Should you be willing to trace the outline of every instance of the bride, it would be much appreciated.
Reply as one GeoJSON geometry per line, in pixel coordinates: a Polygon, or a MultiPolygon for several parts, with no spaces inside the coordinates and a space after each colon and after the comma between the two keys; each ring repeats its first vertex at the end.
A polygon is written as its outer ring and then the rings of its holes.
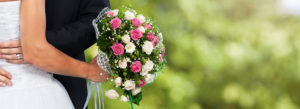
{"type": "MultiPolygon", "coordinates": [[[[109,76],[109,74],[100,68],[98,66],[95,60],[90,63],[86,63],[73,59],[57,49],[47,42],[45,34],[46,30],[45,4],[45,0],[23,0],[19,1],[15,0],[0,0],[0,42],[18,38],[20,38],[23,52],[23,58],[28,64],[13,64],[9,63],[4,60],[0,60],[0,67],[11,73],[13,77],[12,82],[13,80],[14,85],[10,87],[0,87],[0,109],[74,109],[73,105],[65,89],[57,80],[53,78],[52,74],[46,72],[52,72],[56,74],[85,78],[97,82],[105,82],[109,76]]],[[[0,83],[4,83],[0,77],[0,83]]]]}

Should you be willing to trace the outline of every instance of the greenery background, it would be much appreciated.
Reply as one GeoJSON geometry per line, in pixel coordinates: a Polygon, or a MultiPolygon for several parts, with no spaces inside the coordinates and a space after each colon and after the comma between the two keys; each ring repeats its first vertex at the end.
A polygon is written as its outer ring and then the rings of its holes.
{"type": "MultiPolygon", "coordinates": [[[[160,74],[157,81],[151,85],[143,88],[144,96],[140,106],[135,106],[134,109],[296,109],[300,108],[300,43],[299,30],[300,26],[299,17],[293,16],[278,12],[276,0],[125,0],[110,0],[113,8],[119,8],[123,5],[131,4],[132,8],[143,13],[147,16],[152,16],[163,32],[167,49],[168,66],[163,73],[160,74]]],[[[130,109],[129,103],[123,103],[118,100],[113,100],[105,99],[105,107],[108,109],[130,109]]],[[[97,53],[95,45],[86,51],[86,56],[89,61],[97,53]]],[[[91,101],[90,109],[94,108],[91,101]]],[[[107,84],[104,89],[109,89],[107,84]]]]}

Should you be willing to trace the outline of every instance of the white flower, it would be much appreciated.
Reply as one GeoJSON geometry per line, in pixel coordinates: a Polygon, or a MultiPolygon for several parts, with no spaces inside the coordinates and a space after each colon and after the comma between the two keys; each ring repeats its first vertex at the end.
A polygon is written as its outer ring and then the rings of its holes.
{"type": "Polygon", "coordinates": [[[147,54],[150,55],[152,53],[153,49],[154,48],[152,43],[149,41],[145,41],[142,47],[143,51],[147,54]]]}
{"type": "Polygon", "coordinates": [[[120,77],[119,77],[114,80],[116,87],[117,87],[121,86],[122,82],[122,78],[120,77]]]}
{"type": "Polygon", "coordinates": [[[142,15],[138,15],[137,19],[142,23],[146,22],[145,21],[145,17],[142,15]]]}
{"type": "Polygon", "coordinates": [[[119,62],[119,67],[123,69],[125,69],[127,66],[127,60],[125,59],[121,60],[119,62]]]}
{"type": "Polygon", "coordinates": [[[152,70],[154,66],[154,63],[150,60],[149,60],[145,63],[146,64],[142,66],[142,73],[141,71],[140,75],[145,76],[147,73],[148,75],[148,72],[152,70]]]}
{"type": "Polygon", "coordinates": [[[122,41],[126,44],[130,43],[130,36],[129,35],[125,35],[122,37],[122,41]]]}
{"type": "Polygon", "coordinates": [[[141,70],[140,75],[144,76],[148,74],[149,71],[145,70],[147,69],[142,68],[142,72],[141,70]]]}
{"type": "Polygon", "coordinates": [[[127,62],[131,62],[130,58],[126,57],[128,58],[125,58],[127,62]]]}
{"type": "Polygon", "coordinates": [[[124,84],[123,83],[124,89],[126,89],[128,91],[134,89],[136,85],[134,81],[130,80],[126,80],[124,84]]]}
{"type": "Polygon", "coordinates": [[[134,96],[140,93],[141,92],[141,88],[136,88],[131,91],[133,96],[134,96]]]}
{"type": "Polygon", "coordinates": [[[125,48],[127,53],[133,53],[135,50],[136,46],[132,43],[131,42],[127,44],[126,44],[125,48]]]}
{"type": "Polygon", "coordinates": [[[145,33],[145,28],[142,26],[138,27],[140,28],[136,28],[139,30],[143,33],[145,33]]]}
{"type": "Polygon", "coordinates": [[[153,69],[154,65],[154,64],[151,60],[147,60],[147,61],[144,66],[146,70],[147,68],[149,72],[150,71],[153,69]]]}
{"type": "Polygon", "coordinates": [[[154,78],[154,75],[152,74],[147,74],[145,77],[145,81],[147,84],[152,82],[154,78]]]}
{"type": "Polygon", "coordinates": [[[109,98],[111,99],[115,99],[119,97],[119,95],[115,90],[111,89],[112,90],[105,91],[105,95],[109,98]]]}
{"type": "Polygon", "coordinates": [[[117,9],[110,11],[113,12],[113,16],[117,16],[119,11],[120,10],[117,9]]]}
{"type": "Polygon", "coordinates": [[[129,100],[129,98],[123,95],[122,94],[120,101],[124,102],[128,102],[129,100]]]}
{"type": "Polygon", "coordinates": [[[158,34],[158,37],[161,43],[163,40],[163,36],[161,32],[158,34]]]}
{"type": "Polygon", "coordinates": [[[135,14],[129,11],[126,11],[125,13],[125,17],[123,17],[127,20],[131,20],[135,18],[135,14]]]}

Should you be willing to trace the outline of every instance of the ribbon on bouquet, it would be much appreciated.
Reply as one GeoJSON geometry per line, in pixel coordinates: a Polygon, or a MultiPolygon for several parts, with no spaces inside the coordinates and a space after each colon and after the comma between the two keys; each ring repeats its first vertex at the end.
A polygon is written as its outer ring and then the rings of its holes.
{"type": "MultiPolygon", "coordinates": [[[[98,105],[97,101],[99,100],[99,109],[101,109],[101,105],[102,103],[102,108],[105,109],[104,106],[104,99],[103,88],[101,83],[98,83],[90,81],[88,85],[88,93],[86,101],[83,109],[86,109],[88,105],[88,104],[94,90],[94,97],[95,109],[97,109],[98,105]]],[[[109,60],[107,57],[107,55],[100,51],[99,52],[97,56],[97,63],[99,66],[100,67],[107,72],[109,72],[112,76],[110,65],[108,64],[109,60]]]]}
{"type": "Polygon", "coordinates": [[[92,95],[92,92],[94,91],[94,101],[95,109],[97,109],[98,105],[97,100],[98,97],[99,103],[99,109],[101,109],[101,104],[102,106],[102,108],[105,109],[104,106],[104,99],[103,95],[104,97],[102,85],[101,83],[89,82],[88,89],[88,94],[87,99],[86,101],[83,109],[86,109],[88,105],[90,99],[92,95]],[[92,87],[95,86],[95,88],[92,87]],[[94,89],[96,90],[92,90],[94,89]],[[101,94],[100,92],[101,90],[101,94]]]}

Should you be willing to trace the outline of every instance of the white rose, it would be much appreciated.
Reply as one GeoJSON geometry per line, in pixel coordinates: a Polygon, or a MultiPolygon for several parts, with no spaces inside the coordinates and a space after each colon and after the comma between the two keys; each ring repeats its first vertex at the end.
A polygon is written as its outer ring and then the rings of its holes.
{"type": "Polygon", "coordinates": [[[111,99],[115,99],[119,97],[119,95],[115,90],[111,89],[112,90],[105,91],[105,95],[109,98],[111,99]]]}
{"type": "Polygon", "coordinates": [[[119,63],[119,67],[123,69],[125,69],[127,67],[127,63],[126,59],[122,59],[124,60],[120,60],[119,63]]]}
{"type": "Polygon", "coordinates": [[[122,95],[120,100],[123,102],[128,102],[129,100],[129,98],[123,95],[122,95]]]}
{"type": "Polygon", "coordinates": [[[117,9],[110,11],[114,13],[113,16],[117,16],[119,11],[120,10],[117,9]]]}
{"type": "Polygon", "coordinates": [[[142,23],[146,22],[145,21],[145,17],[142,15],[138,15],[137,19],[142,23]]]}
{"type": "Polygon", "coordinates": [[[151,60],[147,60],[147,61],[144,66],[146,70],[147,68],[149,72],[150,71],[153,69],[154,65],[154,64],[151,60]]]}
{"type": "Polygon", "coordinates": [[[145,28],[142,26],[138,27],[140,28],[136,28],[139,30],[143,33],[145,33],[145,28]]]}
{"type": "Polygon", "coordinates": [[[130,90],[134,89],[136,85],[134,81],[130,80],[126,80],[124,84],[123,85],[125,89],[129,91],[130,90]]]}
{"type": "Polygon", "coordinates": [[[133,96],[134,96],[140,93],[141,92],[141,88],[136,88],[131,91],[133,96]]]}
{"type": "Polygon", "coordinates": [[[122,37],[122,41],[126,44],[130,43],[130,36],[129,35],[125,35],[122,37]]]}
{"type": "Polygon", "coordinates": [[[127,20],[131,20],[135,18],[135,14],[129,11],[126,11],[125,13],[125,17],[123,17],[127,20]]]}
{"type": "Polygon", "coordinates": [[[152,82],[154,78],[154,75],[152,74],[147,74],[145,77],[145,81],[147,84],[152,82]]]}
{"type": "Polygon", "coordinates": [[[116,87],[117,87],[121,86],[122,82],[122,78],[120,77],[119,77],[114,80],[116,87]]]}
{"type": "Polygon", "coordinates": [[[152,70],[154,66],[154,63],[150,60],[149,60],[145,63],[146,64],[142,66],[142,73],[141,71],[140,75],[145,76],[147,73],[148,75],[148,72],[152,70]]]}
{"type": "Polygon", "coordinates": [[[135,50],[136,46],[132,43],[131,42],[127,44],[126,43],[125,49],[127,53],[133,53],[135,50]]]}
{"type": "Polygon", "coordinates": [[[152,43],[149,41],[145,41],[142,47],[143,51],[147,54],[150,55],[152,53],[153,49],[154,48],[152,43]]]}
{"type": "Polygon", "coordinates": [[[147,69],[142,68],[142,72],[141,70],[140,75],[144,76],[148,74],[149,70],[148,72],[147,69]]]}

